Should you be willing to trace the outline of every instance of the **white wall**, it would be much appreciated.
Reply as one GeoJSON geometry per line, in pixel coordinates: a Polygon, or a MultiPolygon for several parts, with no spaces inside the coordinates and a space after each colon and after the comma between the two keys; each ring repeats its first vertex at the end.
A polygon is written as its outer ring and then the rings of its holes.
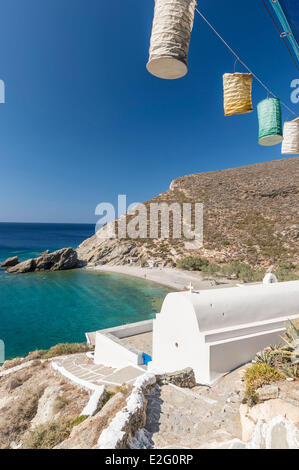
{"type": "Polygon", "coordinates": [[[203,377],[200,364],[197,362],[196,375],[202,382],[212,384],[225,374],[241,365],[246,363],[254,358],[257,352],[262,350],[263,348],[272,344],[278,344],[281,340],[285,328],[263,332],[256,334],[243,337],[234,338],[228,341],[209,344],[210,358],[210,365],[209,372],[203,377]]]}
{"type": "Polygon", "coordinates": [[[97,332],[96,335],[96,344],[95,349],[94,360],[95,364],[102,364],[106,366],[117,368],[126,366],[130,364],[143,364],[142,355],[140,354],[132,348],[126,347],[121,344],[120,340],[111,336],[113,335],[107,335],[97,332]]]}
{"type": "Polygon", "coordinates": [[[199,358],[201,358],[201,364],[206,364],[207,368],[209,358],[202,338],[200,334],[197,321],[195,316],[191,309],[185,303],[184,297],[178,297],[176,303],[177,309],[170,311],[170,314],[163,312],[157,315],[153,323],[153,362],[150,366],[156,368],[162,371],[170,372],[189,367],[195,368],[199,358]]]}

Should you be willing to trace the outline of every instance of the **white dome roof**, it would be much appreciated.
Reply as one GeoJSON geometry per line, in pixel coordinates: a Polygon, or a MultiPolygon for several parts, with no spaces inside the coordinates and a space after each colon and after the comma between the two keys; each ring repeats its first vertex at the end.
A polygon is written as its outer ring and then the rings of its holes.
{"type": "Polygon", "coordinates": [[[200,332],[218,329],[229,328],[245,324],[257,322],[299,313],[299,281],[293,281],[289,282],[261,284],[227,288],[191,292],[183,292],[171,293],[167,295],[163,303],[161,311],[161,315],[169,315],[170,321],[172,315],[180,315],[180,320],[184,325],[184,317],[191,316],[195,316],[200,332]]]}

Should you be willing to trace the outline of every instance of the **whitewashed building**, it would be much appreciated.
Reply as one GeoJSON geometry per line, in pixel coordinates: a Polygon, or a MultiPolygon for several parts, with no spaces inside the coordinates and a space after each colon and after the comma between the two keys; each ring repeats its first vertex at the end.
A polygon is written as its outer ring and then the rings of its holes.
{"type": "Polygon", "coordinates": [[[199,291],[171,293],[166,296],[161,311],[153,322],[153,359],[149,366],[153,370],[170,372],[189,367],[193,367],[197,383],[212,384],[223,375],[254,358],[255,354],[266,346],[279,343],[287,321],[299,318],[299,281],[276,283],[275,279],[267,277],[264,283],[255,285],[241,285],[237,287],[199,291]]]}
{"type": "Polygon", "coordinates": [[[280,343],[287,321],[299,319],[299,281],[285,282],[279,283],[273,274],[267,273],[263,283],[247,285],[242,283],[235,287],[196,291],[182,292],[171,293],[166,296],[161,311],[154,320],[149,320],[98,331],[91,334],[95,340],[94,363],[116,368],[121,368],[129,366],[147,368],[153,372],[162,373],[172,372],[189,367],[193,368],[197,383],[211,385],[228,372],[253,359],[256,353],[268,345],[280,343]],[[135,336],[152,332],[152,357],[128,345],[124,339],[135,336]]]}

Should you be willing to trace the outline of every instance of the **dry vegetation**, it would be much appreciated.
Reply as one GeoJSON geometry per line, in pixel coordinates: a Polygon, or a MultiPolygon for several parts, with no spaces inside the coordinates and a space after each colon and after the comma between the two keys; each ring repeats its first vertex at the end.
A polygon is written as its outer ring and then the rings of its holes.
{"type": "Polygon", "coordinates": [[[10,447],[10,443],[18,441],[19,439],[29,427],[31,421],[36,413],[39,399],[43,391],[43,387],[38,387],[37,389],[33,390],[29,388],[25,389],[18,401],[14,401],[7,406],[1,409],[2,418],[0,424],[0,448],[4,449],[10,447]]]}
{"type": "Polygon", "coordinates": [[[68,438],[71,431],[71,420],[62,417],[44,424],[38,425],[31,431],[26,434],[24,439],[22,448],[27,449],[50,449],[62,441],[68,438]]]}
{"type": "Polygon", "coordinates": [[[42,359],[49,359],[54,357],[72,354],[86,352],[90,350],[90,347],[85,343],[60,343],[47,350],[38,350],[31,352],[24,358],[18,357],[5,361],[0,369],[9,369],[17,366],[29,361],[38,361],[42,359]]]}
{"type": "MultiPolygon", "coordinates": [[[[76,448],[91,448],[95,447],[100,434],[109,424],[117,412],[122,409],[132,388],[124,384],[118,387],[111,386],[107,393],[107,398],[100,410],[92,417],[80,414],[91,396],[86,390],[81,389],[65,380],[51,368],[49,361],[42,361],[35,359],[31,365],[21,370],[13,372],[0,378],[0,449],[18,448],[27,449],[76,448]]],[[[61,344],[59,347],[51,350],[61,352],[61,344]]],[[[37,352],[29,354],[31,358],[37,356],[37,352]]]]}
{"type": "MultiPolygon", "coordinates": [[[[169,266],[175,266],[179,260],[187,256],[206,258],[209,262],[223,265],[234,262],[245,263],[253,267],[266,267],[273,264],[276,268],[282,263],[299,264],[299,157],[281,160],[214,172],[194,174],[175,179],[168,190],[144,204],[148,207],[153,202],[179,203],[182,207],[183,202],[202,202],[204,206],[204,247],[197,250],[186,250],[184,240],[171,238],[166,240],[145,238],[134,240],[127,239],[117,240],[100,240],[95,236],[81,244],[78,250],[80,258],[88,262],[102,264],[126,264],[130,258],[136,257],[141,265],[149,259],[160,261],[169,266]]],[[[148,218],[148,236],[149,234],[149,216],[148,218]]]]}
{"type": "MultiPolygon", "coordinates": [[[[0,448],[4,449],[12,447],[19,447],[23,442],[23,446],[30,447],[31,443],[34,447],[38,441],[37,432],[32,435],[32,431],[39,430],[41,435],[48,436],[44,438],[42,448],[46,447],[50,444],[68,436],[74,425],[78,424],[82,421],[76,422],[89,397],[88,392],[80,389],[61,379],[46,362],[42,364],[40,361],[35,361],[32,365],[25,369],[0,378],[0,448]],[[54,387],[58,391],[50,414],[51,418],[48,423],[37,423],[33,430],[31,429],[32,421],[36,417],[40,401],[48,387],[54,387]],[[45,430],[49,424],[49,435],[45,430]]],[[[40,419],[43,419],[43,410],[41,410],[40,419]]]]}

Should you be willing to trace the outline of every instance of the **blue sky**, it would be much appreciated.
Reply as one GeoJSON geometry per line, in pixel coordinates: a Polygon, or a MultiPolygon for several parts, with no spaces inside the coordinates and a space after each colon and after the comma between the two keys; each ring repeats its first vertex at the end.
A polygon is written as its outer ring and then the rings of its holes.
{"type": "MultiPolygon", "coordinates": [[[[234,70],[234,58],[197,14],[190,44],[188,76],[178,80],[166,81],[153,77],[146,70],[154,0],[25,0],[0,0],[0,78],[6,83],[6,103],[0,105],[0,221],[47,222],[96,222],[94,211],[97,204],[103,201],[115,203],[118,194],[127,194],[129,203],[146,200],[168,189],[171,179],[190,173],[216,170],[282,158],[279,146],[267,148],[258,146],[256,109],[249,115],[225,118],[223,114],[222,74],[234,70]]],[[[260,0],[245,3],[238,0],[198,0],[198,6],[241,57],[270,87],[279,96],[297,112],[299,105],[290,104],[290,83],[298,74],[260,0]]],[[[255,81],[253,95],[254,105],[267,96],[265,92],[255,81]]],[[[284,119],[291,119],[291,115],[284,111],[284,119]]],[[[243,71],[240,65],[236,71],[243,71]]]]}

